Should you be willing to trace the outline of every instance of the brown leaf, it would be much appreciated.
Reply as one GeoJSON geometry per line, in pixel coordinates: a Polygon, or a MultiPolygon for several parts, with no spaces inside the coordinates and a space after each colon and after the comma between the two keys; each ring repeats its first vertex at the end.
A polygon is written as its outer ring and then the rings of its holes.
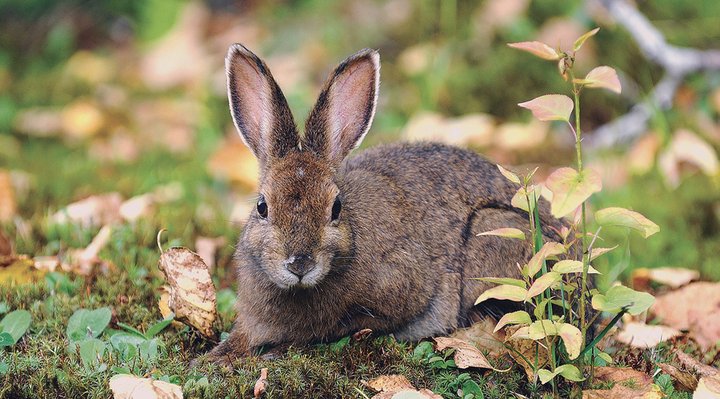
{"type": "Polygon", "coordinates": [[[596,382],[610,382],[615,383],[612,389],[606,390],[589,390],[583,391],[583,399],[662,399],[664,395],[657,385],[653,384],[652,378],[646,374],[627,367],[620,368],[612,367],[596,367],[594,374],[596,382]]]}
{"type": "Polygon", "coordinates": [[[154,196],[151,194],[143,194],[131,198],[125,201],[120,205],[119,212],[120,216],[125,220],[129,222],[134,222],[139,219],[150,215],[153,210],[155,202],[154,196]]]}
{"type": "Polygon", "coordinates": [[[665,267],[653,268],[652,269],[642,268],[635,269],[632,274],[632,279],[646,279],[675,289],[685,285],[695,280],[699,279],[700,275],[698,271],[683,268],[665,267]]]}
{"type": "Polygon", "coordinates": [[[254,156],[244,143],[234,138],[227,140],[222,143],[211,157],[208,164],[209,173],[217,179],[223,179],[238,184],[244,189],[248,191],[256,190],[259,173],[259,164],[254,156]]]}
{"type": "Polygon", "coordinates": [[[664,373],[668,375],[673,379],[675,387],[680,390],[690,392],[694,391],[697,387],[698,383],[698,379],[693,375],[684,371],[682,371],[675,367],[669,364],[663,363],[658,363],[657,365],[664,373]]]}
{"type": "Polygon", "coordinates": [[[182,390],[180,386],[166,382],[147,378],[143,378],[127,374],[118,374],[111,378],[109,384],[114,399],[183,399],[182,390]]]}
{"type": "Polygon", "coordinates": [[[37,256],[33,258],[34,267],[39,270],[43,271],[54,272],[60,264],[60,259],[56,256],[37,256]]]}
{"type": "Polygon", "coordinates": [[[79,201],[72,203],[65,208],[55,213],[50,219],[55,223],[63,224],[66,223],[77,223],[84,226],[105,225],[121,221],[120,208],[123,202],[121,194],[115,192],[104,194],[91,196],[79,201]]]}
{"type": "Polygon", "coordinates": [[[646,387],[637,389],[628,387],[620,384],[616,384],[610,390],[583,390],[582,399],[661,399],[665,398],[665,395],[657,385],[653,384],[646,387]]]}
{"type": "Polygon", "coordinates": [[[353,340],[357,341],[361,341],[365,340],[371,336],[373,331],[369,328],[365,328],[356,332],[352,335],[353,340]]]}
{"type": "Polygon", "coordinates": [[[254,386],[254,398],[259,398],[265,393],[267,385],[268,369],[263,367],[261,370],[260,376],[256,382],[254,386]]]}
{"type": "Polygon", "coordinates": [[[405,389],[397,391],[383,392],[373,396],[371,399],[442,399],[442,396],[438,395],[427,389],[422,389],[418,390],[412,389],[405,389]]]}
{"type": "Polygon", "coordinates": [[[720,398],[720,376],[717,375],[713,376],[708,376],[700,378],[697,388],[694,393],[693,398],[696,399],[715,399],[720,398]]]}
{"type": "Polygon", "coordinates": [[[655,302],[649,311],[661,320],[662,324],[681,330],[688,330],[702,348],[710,348],[720,341],[720,302],[720,283],[702,282],[694,282],[679,289],[657,297],[655,302]]]}
{"type": "Polygon", "coordinates": [[[489,362],[479,349],[465,341],[454,338],[444,337],[437,337],[433,339],[437,342],[437,350],[441,351],[448,348],[454,348],[455,350],[454,358],[457,368],[464,369],[472,367],[497,370],[489,362]]]}
{"type": "Polygon", "coordinates": [[[414,387],[406,377],[402,375],[394,374],[396,375],[382,375],[369,381],[365,385],[378,392],[394,392],[406,389],[414,389],[414,387]]]}
{"type": "Polygon", "coordinates": [[[6,223],[11,221],[17,213],[17,205],[15,196],[15,192],[12,181],[10,172],[0,168],[0,223],[6,223]]]}
{"type": "Polygon", "coordinates": [[[519,329],[519,325],[506,328],[508,337],[505,342],[509,349],[508,352],[515,362],[521,366],[525,371],[528,381],[532,383],[537,381],[537,376],[534,369],[534,362],[537,362],[537,369],[543,368],[549,362],[549,354],[546,348],[534,340],[526,339],[511,339],[512,335],[519,329]]]}
{"type": "Polygon", "coordinates": [[[508,352],[503,343],[505,339],[505,335],[503,331],[493,332],[497,321],[488,317],[475,322],[469,327],[456,330],[449,337],[464,341],[479,349],[488,351],[489,355],[494,356],[499,356],[508,352]]]}
{"type": "Polygon", "coordinates": [[[692,165],[707,175],[712,176],[717,175],[720,170],[720,163],[716,152],[713,147],[695,134],[686,129],[680,129],[673,135],[672,140],[667,148],[660,156],[658,161],[660,169],[664,174],[668,184],[675,189],[680,184],[681,165],[692,165]]]}
{"type": "Polygon", "coordinates": [[[711,376],[720,375],[720,370],[719,370],[708,365],[702,363],[693,358],[689,355],[683,352],[679,349],[675,349],[673,353],[677,356],[678,360],[685,368],[693,370],[700,376],[711,376]]]}
{"type": "Polygon", "coordinates": [[[91,102],[84,100],[77,100],[64,107],[61,116],[61,127],[65,136],[76,139],[84,139],[98,134],[105,124],[104,117],[97,105],[91,102]]]}
{"type": "Polygon", "coordinates": [[[616,337],[618,341],[637,348],[651,348],[657,346],[659,343],[664,342],[673,337],[681,335],[681,332],[673,328],[661,325],[647,325],[643,323],[634,322],[630,322],[625,324],[616,337]]]}
{"type": "Polygon", "coordinates": [[[175,247],[163,252],[160,257],[158,266],[164,274],[169,286],[168,306],[175,314],[177,319],[194,327],[207,336],[214,336],[212,325],[216,317],[216,305],[215,288],[211,279],[207,265],[203,261],[197,254],[183,247],[175,247]]]}
{"type": "Polygon", "coordinates": [[[107,245],[112,233],[112,228],[109,224],[101,228],[97,235],[93,239],[91,243],[84,249],[70,249],[65,255],[62,260],[61,266],[64,271],[71,272],[81,275],[86,276],[90,275],[96,267],[100,266],[104,268],[103,272],[106,274],[112,266],[98,257],[99,252],[107,245]]]}

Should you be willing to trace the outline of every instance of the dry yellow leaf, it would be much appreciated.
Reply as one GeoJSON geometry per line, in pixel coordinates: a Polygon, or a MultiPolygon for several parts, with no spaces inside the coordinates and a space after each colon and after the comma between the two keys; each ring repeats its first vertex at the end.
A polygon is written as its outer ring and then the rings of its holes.
{"type": "Polygon", "coordinates": [[[259,171],[259,166],[257,160],[247,146],[238,139],[233,138],[222,143],[211,157],[208,166],[210,174],[216,178],[229,180],[230,182],[238,184],[247,191],[255,190],[258,181],[259,171]]]}
{"type": "Polygon", "coordinates": [[[81,139],[93,136],[99,133],[105,123],[103,115],[96,104],[83,100],[78,100],[64,107],[61,116],[61,124],[64,134],[69,137],[81,139]]]}
{"type": "Polygon", "coordinates": [[[454,348],[455,350],[454,359],[457,367],[461,369],[472,368],[481,368],[497,370],[492,366],[484,355],[478,348],[467,342],[459,339],[447,337],[437,337],[433,339],[437,342],[437,350],[441,351],[448,348],[454,348]]]}
{"type": "Polygon", "coordinates": [[[174,312],[177,319],[186,323],[197,329],[206,336],[214,336],[212,325],[216,317],[216,302],[215,289],[210,276],[208,268],[199,255],[183,247],[174,247],[162,253],[159,260],[159,268],[163,272],[168,283],[169,295],[167,303],[170,310],[174,312]]]}
{"type": "Polygon", "coordinates": [[[397,391],[405,389],[414,389],[413,385],[410,382],[405,376],[397,374],[392,375],[382,375],[373,379],[369,381],[365,384],[372,389],[379,392],[388,392],[397,391]]]}
{"type": "Polygon", "coordinates": [[[116,192],[91,196],[79,201],[72,203],[65,208],[55,213],[50,219],[55,223],[77,223],[84,226],[105,225],[113,223],[121,220],[120,212],[120,208],[123,202],[122,196],[116,192]]]}
{"type": "Polygon", "coordinates": [[[651,348],[657,346],[658,344],[681,334],[679,330],[669,327],[661,325],[647,325],[643,323],[634,322],[630,322],[625,324],[616,337],[618,341],[637,348],[651,348]]]}

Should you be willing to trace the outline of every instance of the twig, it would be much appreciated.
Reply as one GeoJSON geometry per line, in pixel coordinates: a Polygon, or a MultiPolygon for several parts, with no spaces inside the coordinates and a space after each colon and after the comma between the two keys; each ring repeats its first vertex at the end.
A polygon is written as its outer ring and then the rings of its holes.
{"type": "Polygon", "coordinates": [[[589,145],[594,148],[604,148],[612,146],[618,143],[631,141],[644,133],[653,112],[668,110],[672,105],[672,101],[679,86],[687,75],[695,72],[720,70],[720,50],[703,50],[669,45],[662,33],[639,11],[625,0],[599,0],[615,20],[628,31],[645,57],[663,68],[665,72],[664,76],[655,87],[650,97],[644,102],[636,105],[625,115],[595,130],[590,139],[589,145]]]}

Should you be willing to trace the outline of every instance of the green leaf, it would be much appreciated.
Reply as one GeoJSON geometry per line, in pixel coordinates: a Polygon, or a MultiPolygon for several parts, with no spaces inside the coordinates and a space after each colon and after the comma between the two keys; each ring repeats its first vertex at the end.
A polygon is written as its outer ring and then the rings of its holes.
{"type": "Polygon", "coordinates": [[[534,276],[541,270],[543,261],[550,257],[556,256],[565,253],[566,251],[565,247],[561,244],[556,242],[546,242],[543,246],[529,261],[527,267],[528,272],[528,276],[534,276]]]}
{"type": "Polygon", "coordinates": [[[511,301],[522,302],[525,298],[527,290],[524,288],[513,285],[501,285],[489,289],[482,293],[476,300],[475,305],[483,302],[489,299],[509,300],[511,301]]]}
{"type": "Polygon", "coordinates": [[[93,338],[82,341],[79,345],[79,350],[80,356],[84,366],[87,368],[100,363],[101,359],[105,352],[106,346],[105,342],[96,338],[93,338]]]}
{"type": "MultiPolygon", "coordinates": [[[[583,263],[579,261],[573,260],[560,260],[553,266],[552,271],[558,273],[562,274],[575,273],[582,273],[583,269],[583,263]]],[[[590,264],[588,267],[588,274],[599,274],[601,273],[591,266],[590,264]]]]}
{"type": "Polygon", "coordinates": [[[583,339],[581,331],[576,327],[567,323],[560,323],[545,319],[534,322],[527,327],[522,327],[513,334],[512,339],[523,339],[540,340],[550,336],[560,336],[571,360],[577,358],[580,353],[583,339]]]}
{"type": "Polygon", "coordinates": [[[6,302],[2,301],[4,302],[0,302],[0,314],[3,314],[9,311],[9,307],[6,302]]]}
{"type": "Polygon", "coordinates": [[[525,187],[521,187],[516,193],[511,200],[511,204],[512,206],[523,210],[529,213],[536,207],[537,199],[539,196],[539,186],[533,185],[529,186],[527,191],[525,187]]]}
{"type": "Polygon", "coordinates": [[[601,256],[613,250],[618,247],[616,244],[615,246],[608,248],[598,247],[592,248],[591,253],[590,261],[592,261],[601,256]]]}
{"type": "Polygon", "coordinates": [[[497,167],[502,175],[507,179],[510,181],[519,185],[521,184],[521,182],[518,176],[514,173],[504,168],[500,165],[498,163],[497,167]]]}
{"type": "Polygon", "coordinates": [[[511,238],[516,239],[525,240],[525,234],[520,230],[516,228],[500,228],[495,230],[479,233],[478,232],[477,236],[497,236],[507,238],[511,238]]]}
{"type": "Polygon", "coordinates": [[[573,83],[581,84],[588,88],[605,88],[618,94],[621,93],[621,84],[615,70],[608,66],[599,66],[589,72],[584,79],[574,79],[573,83]]]}
{"type": "Polygon", "coordinates": [[[131,334],[133,334],[143,338],[148,338],[142,332],[135,328],[127,324],[120,322],[116,324],[124,330],[131,334]]]}
{"type": "Polygon", "coordinates": [[[585,169],[582,173],[578,173],[575,169],[567,167],[556,169],[549,177],[545,184],[549,190],[554,194],[551,203],[551,213],[556,217],[561,218],[571,213],[594,193],[599,192],[602,188],[602,181],[599,174],[589,169],[585,169]]]}
{"type": "Polygon", "coordinates": [[[575,51],[577,51],[582,47],[586,40],[593,36],[598,32],[600,28],[596,28],[582,35],[574,42],[573,49],[575,51]]]}
{"type": "Polygon", "coordinates": [[[561,56],[556,50],[544,43],[537,41],[530,41],[524,42],[509,43],[508,46],[514,48],[522,50],[530,53],[536,56],[546,60],[559,60],[561,56]]]}
{"type": "Polygon", "coordinates": [[[502,328],[507,325],[526,324],[530,324],[532,321],[529,314],[524,311],[516,311],[514,312],[508,313],[501,317],[493,331],[493,333],[498,331],[502,328]]]}
{"type": "Polygon", "coordinates": [[[624,208],[616,207],[610,207],[599,210],[595,214],[595,221],[601,226],[618,226],[633,229],[641,233],[646,238],[647,238],[660,231],[660,227],[639,213],[624,208]]]}
{"type": "Polygon", "coordinates": [[[625,310],[632,315],[637,315],[646,311],[654,302],[655,298],[648,293],[636,291],[621,285],[611,287],[605,294],[597,294],[592,297],[592,307],[597,310],[615,313],[625,310]]]}
{"type": "Polygon", "coordinates": [[[11,346],[15,344],[15,341],[10,333],[6,332],[2,332],[1,334],[0,332],[0,347],[4,347],[11,346]]]}
{"type": "Polygon", "coordinates": [[[527,301],[543,292],[554,284],[560,281],[562,277],[561,273],[554,272],[550,272],[546,273],[536,279],[528,290],[525,300],[527,301]]]}
{"type": "Polygon", "coordinates": [[[541,96],[529,101],[517,104],[521,107],[531,110],[535,118],[541,121],[563,121],[568,122],[571,113],[574,107],[573,100],[567,96],[558,94],[550,94],[541,96]]]}
{"type": "Polygon", "coordinates": [[[103,332],[110,322],[112,314],[110,308],[104,307],[92,311],[85,309],[79,309],[69,318],[66,333],[71,342],[76,342],[81,341],[87,338],[96,338],[103,332]]]}
{"type": "Polygon", "coordinates": [[[161,321],[156,323],[149,328],[146,333],[145,336],[149,338],[153,338],[155,336],[171,324],[174,319],[175,314],[171,312],[166,318],[161,321]]]}
{"type": "Polygon", "coordinates": [[[123,349],[123,345],[137,346],[146,341],[147,339],[132,333],[121,331],[114,334],[110,337],[110,342],[115,349],[120,351],[123,349]]]}
{"type": "Polygon", "coordinates": [[[554,372],[544,369],[538,370],[538,376],[542,384],[545,384],[550,381],[558,375],[562,376],[566,379],[577,382],[585,380],[582,374],[578,368],[570,364],[567,364],[556,367],[554,372]]]}
{"type": "Polygon", "coordinates": [[[471,278],[471,279],[503,285],[511,285],[523,288],[526,288],[526,283],[522,280],[511,278],[504,278],[486,277],[481,278],[471,278]]]}
{"type": "Polygon", "coordinates": [[[13,344],[17,343],[30,326],[32,319],[31,314],[25,310],[16,310],[9,313],[0,321],[0,331],[9,333],[13,340],[13,344]]]}

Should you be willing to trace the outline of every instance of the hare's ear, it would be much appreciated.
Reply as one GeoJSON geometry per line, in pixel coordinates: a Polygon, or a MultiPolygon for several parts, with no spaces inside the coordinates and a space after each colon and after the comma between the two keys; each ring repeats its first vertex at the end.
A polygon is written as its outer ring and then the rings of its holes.
{"type": "Polygon", "coordinates": [[[262,164],[274,158],[281,158],[289,152],[298,149],[299,141],[299,136],[286,100],[282,92],[272,76],[265,63],[249,50],[240,44],[233,44],[229,49],[225,62],[228,84],[228,94],[231,114],[235,125],[241,137],[245,143],[252,151],[262,164]]]}
{"type": "Polygon", "coordinates": [[[336,165],[340,163],[348,153],[359,145],[369,129],[375,112],[378,92],[380,63],[378,51],[366,49],[351,56],[341,63],[329,77],[312,112],[307,120],[303,148],[314,152],[326,158],[336,165]]]}

